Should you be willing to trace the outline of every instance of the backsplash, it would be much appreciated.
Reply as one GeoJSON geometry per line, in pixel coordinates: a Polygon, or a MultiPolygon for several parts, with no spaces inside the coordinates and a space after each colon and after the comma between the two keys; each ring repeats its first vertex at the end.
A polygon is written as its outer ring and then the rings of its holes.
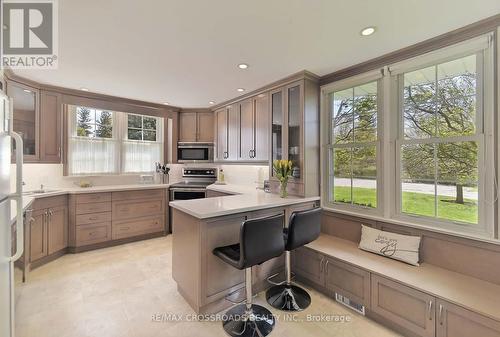
{"type": "MultiPolygon", "coordinates": [[[[63,176],[63,164],[23,164],[23,181],[25,182],[24,191],[39,189],[42,183],[46,189],[70,188],[77,186],[81,180],[89,181],[94,186],[112,185],[135,184],[140,183],[140,175],[115,175],[103,176],[71,177],[63,176]]],[[[268,166],[237,165],[197,164],[195,165],[185,165],[193,167],[215,167],[224,170],[226,182],[233,184],[250,185],[262,185],[262,181],[268,178],[269,174],[268,166]]],[[[182,164],[171,164],[170,179],[171,183],[177,182],[182,179],[182,164]]],[[[11,190],[14,191],[16,178],[15,170],[15,166],[11,165],[11,190]]]]}

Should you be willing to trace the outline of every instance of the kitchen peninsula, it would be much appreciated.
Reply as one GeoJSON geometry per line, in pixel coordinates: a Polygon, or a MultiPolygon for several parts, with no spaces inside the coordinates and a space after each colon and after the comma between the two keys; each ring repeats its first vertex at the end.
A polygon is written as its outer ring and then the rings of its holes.
{"type": "MultiPolygon", "coordinates": [[[[179,292],[196,312],[205,314],[218,312],[229,306],[230,302],[226,301],[225,297],[244,288],[244,271],[235,269],[224,263],[212,254],[214,248],[239,242],[240,227],[243,221],[283,213],[287,220],[293,211],[307,209],[317,206],[320,197],[311,197],[301,198],[297,197],[281,198],[277,195],[246,187],[226,185],[211,185],[207,187],[208,195],[221,195],[203,199],[185,200],[169,202],[172,210],[173,245],[172,260],[172,273],[179,292]]],[[[254,289],[259,292],[267,287],[266,279],[284,268],[284,260],[282,256],[255,267],[252,272],[254,289]]]]}

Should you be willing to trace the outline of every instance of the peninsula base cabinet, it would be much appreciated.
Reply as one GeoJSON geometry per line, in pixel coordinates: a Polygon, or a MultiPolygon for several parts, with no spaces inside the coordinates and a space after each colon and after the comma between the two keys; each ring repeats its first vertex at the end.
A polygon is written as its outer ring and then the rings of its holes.
{"type": "Polygon", "coordinates": [[[293,258],[293,270],[299,279],[332,297],[337,293],[365,306],[367,316],[398,331],[405,336],[436,337],[500,337],[500,322],[480,314],[400,283],[331,257],[308,247],[302,247],[294,251],[293,258]]]}

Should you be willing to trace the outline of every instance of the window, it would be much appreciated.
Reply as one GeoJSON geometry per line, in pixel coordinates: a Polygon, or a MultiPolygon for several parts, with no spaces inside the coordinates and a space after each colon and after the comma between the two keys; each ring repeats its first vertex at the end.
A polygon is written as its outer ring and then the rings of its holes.
{"type": "Polygon", "coordinates": [[[86,107],[69,105],[68,110],[69,114],[68,123],[69,132],[68,143],[68,175],[89,175],[152,172],[154,168],[154,162],[162,162],[163,152],[163,119],[154,117],[103,110],[86,107]]]}
{"type": "Polygon", "coordinates": [[[431,218],[436,220],[467,224],[479,224],[479,155],[482,150],[482,136],[483,132],[480,89],[482,76],[481,71],[481,54],[473,54],[398,75],[402,88],[399,93],[401,114],[399,159],[400,163],[400,213],[431,218]]]}
{"type": "Polygon", "coordinates": [[[329,151],[330,170],[328,198],[329,203],[339,206],[344,205],[354,206],[369,209],[376,209],[378,204],[377,187],[377,170],[378,108],[379,104],[378,89],[378,80],[339,90],[334,90],[329,93],[328,100],[330,121],[329,140],[330,138],[329,151]]]}

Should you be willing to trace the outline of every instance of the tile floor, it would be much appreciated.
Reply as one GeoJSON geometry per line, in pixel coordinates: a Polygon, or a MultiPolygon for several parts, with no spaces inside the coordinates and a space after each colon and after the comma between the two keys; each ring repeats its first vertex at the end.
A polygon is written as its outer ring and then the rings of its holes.
{"type": "MultiPolygon", "coordinates": [[[[149,337],[174,336],[178,337],[203,336],[225,336],[220,322],[198,322],[165,320],[161,322],[153,321],[152,317],[157,314],[193,315],[193,311],[176,290],[176,285],[171,275],[171,236],[137,242],[115,247],[77,254],[66,255],[30,273],[28,282],[24,284],[18,282],[16,289],[16,337],[149,337]]],[[[307,322],[299,323],[279,317],[271,336],[282,337],[301,336],[384,337],[399,336],[393,332],[345,308],[321,294],[309,289],[313,303],[307,310],[297,315],[297,319],[306,318],[308,314],[317,315],[325,314],[347,317],[351,320],[347,322],[307,322]]],[[[267,306],[261,293],[256,302],[267,306]]],[[[281,313],[273,310],[276,315],[281,313]]]]}

